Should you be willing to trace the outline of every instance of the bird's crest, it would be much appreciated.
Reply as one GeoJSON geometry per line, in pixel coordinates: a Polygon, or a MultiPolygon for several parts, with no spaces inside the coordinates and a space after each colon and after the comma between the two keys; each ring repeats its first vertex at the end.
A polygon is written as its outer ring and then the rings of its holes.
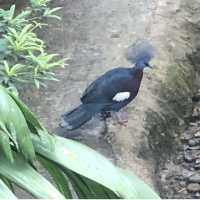
{"type": "Polygon", "coordinates": [[[152,58],[153,58],[155,53],[155,49],[153,47],[149,42],[148,40],[140,40],[135,43],[128,48],[126,57],[128,61],[129,61],[134,64],[145,63],[149,63],[152,58]]]}

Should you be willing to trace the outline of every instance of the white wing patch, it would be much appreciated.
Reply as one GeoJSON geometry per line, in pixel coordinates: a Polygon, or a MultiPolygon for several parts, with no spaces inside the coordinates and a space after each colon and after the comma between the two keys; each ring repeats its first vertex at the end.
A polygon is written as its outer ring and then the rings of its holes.
{"type": "Polygon", "coordinates": [[[113,98],[114,101],[120,102],[125,100],[129,98],[130,96],[130,92],[120,92],[116,94],[113,98]]]}

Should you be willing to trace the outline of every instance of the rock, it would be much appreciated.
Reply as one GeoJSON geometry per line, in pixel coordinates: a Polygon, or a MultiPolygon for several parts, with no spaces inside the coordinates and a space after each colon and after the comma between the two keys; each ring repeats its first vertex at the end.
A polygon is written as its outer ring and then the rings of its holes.
{"type": "Polygon", "coordinates": [[[196,183],[191,183],[187,185],[187,190],[190,192],[199,192],[200,190],[200,184],[196,183]]]}
{"type": "Polygon", "coordinates": [[[198,125],[198,123],[190,122],[189,125],[192,126],[197,127],[198,125]]]}
{"type": "Polygon", "coordinates": [[[198,138],[199,136],[200,138],[200,131],[197,132],[193,135],[198,138]]]}
{"type": "Polygon", "coordinates": [[[116,31],[113,31],[111,35],[111,38],[120,38],[120,32],[116,31]]]}
{"type": "Polygon", "coordinates": [[[187,133],[184,133],[181,137],[181,141],[184,142],[188,142],[188,139],[189,141],[192,137],[192,135],[187,133]]]}
{"type": "Polygon", "coordinates": [[[200,158],[198,159],[196,159],[195,164],[200,164],[200,158]]]}
{"type": "Polygon", "coordinates": [[[192,138],[194,139],[190,139],[188,143],[190,147],[191,146],[195,146],[199,144],[200,142],[200,140],[196,138],[192,138]]]}
{"type": "Polygon", "coordinates": [[[191,183],[200,183],[200,173],[195,173],[197,174],[193,174],[193,175],[189,177],[188,181],[191,183]]]}
{"type": "Polygon", "coordinates": [[[200,192],[196,192],[194,195],[194,198],[200,199],[200,192]]]}
{"type": "Polygon", "coordinates": [[[191,171],[186,169],[183,169],[182,171],[182,175],[184,178],[186,180],[194,174],[195,173],[191,171]]]}
{"type": "Polygon", "coordinates": [[[200,114],[200,108],[198,104],[197,106],[195,106],[193,110],[192,117],[194,117],[195,120],[195,117],[198,121],[200,114]]]}
{"type": "Polygon", "coordinates": [[[196,159],[194,167],[196,170],[200,169],[200,158],[198,159],[196,159]]]}
{"type": "Polygon", "coordinates": [[[194,146],[190,147],[189,145],[188,150],[200,150],[200,145],[196,146],[194,146]]]}
{"type": "Polygon", "coordinates": [[[200,169],[200,164],[195,164],[194,167],[197,171],[198,170],[200,169]]]}
{"type": "Polygon", "coordinates": [[[179,184],[181,187],[185,187],[186,186],[186,182],[184,181],[180,181],[179,184]]]}
{"type": "Polygon", "coordinates": [[[194,96],[193,95],[192,100],[193,102],[197,102],[200,101],[200,94],[198,94],[194,96]]]}
{"type": "Polygon", "coordinates": [[[184,160],[187,162],[193,162],[195,159],[193,156],[191,151],[184,151],[184,160]]]}

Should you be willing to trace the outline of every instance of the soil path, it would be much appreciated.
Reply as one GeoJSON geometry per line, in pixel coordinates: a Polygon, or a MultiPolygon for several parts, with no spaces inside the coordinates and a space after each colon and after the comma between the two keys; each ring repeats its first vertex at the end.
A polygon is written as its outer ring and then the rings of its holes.
{"type": "MultiPolygon", "coordinates": [[[[55,130],[59,123],[60,115],[78,105],[80,96],[88,84],[100,75],[110,69],[120,66],[125,66],[129,65],[125,59],[124,55],[125,49],[137,39],[147,37],[150,31],[152,15],[155,8],[154,1],[150,0],[135,1],[129,0],[54,0],[54,6],[64,7],[60,13],[62,21],[51,22],[50,27],[42,34],[48,45],[49,50],[60,54],[64,57],[70,57],[69,64],[66,68],[57,70],[57,76],[60,81],[48,84],[48,88],[41,90],[38,94],[34,95],[30,91],[30,98],[27,102],[37,114],[47,128],[52,132],[55,130]]],[[[132,170],[138,174],[147,182],[153,184],[150,176],[151,172],[137,156],[133,157],[134,146],[127,151],[125,147],[134,141],[135,145],[140,145],[141,140],[137,142],[137,136],[132,136],[135,130],[131,125],[136,118],[134,108],[134,103],[127,109],[130,115],[129,122],[130,126],[119,131],[117,126],[114,132],[119,132],[117,137],[123,144],[122,148],[115,142],[108,129],[108,125],[96,119],[92,120],[77,132],[71,134],[77,134],[81,131],[84,137],[83,141],[113,160],[119,165],[132,170]],[[109,137],[106,141],[102,136],[109,137]],[[108,143],[111,139],[112,147],[108,143]],[[120,154],[115,152],[121,152],[120,154]]],[[[137,117],[142,120],[142,116],[137,117]]]]}

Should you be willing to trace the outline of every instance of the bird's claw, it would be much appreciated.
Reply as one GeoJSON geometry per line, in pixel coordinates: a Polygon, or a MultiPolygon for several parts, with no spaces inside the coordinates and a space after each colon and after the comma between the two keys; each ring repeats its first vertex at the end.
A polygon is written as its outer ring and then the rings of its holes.
{"type": "Polygon", "coordinates": [[[118,124],[124,127],[127,127],[128,121],[129,120],[125,121],[118,121],[118,124]]]}
{"type": "Polygon", "coordinates": [[[127,113],[126,112],[122,112],[117,114],[115,111],[114,113],[111,114],[113,115],[111,115],[114,120],[119,124],[122,126],[127,127],[128,119],[127,113]]]}

